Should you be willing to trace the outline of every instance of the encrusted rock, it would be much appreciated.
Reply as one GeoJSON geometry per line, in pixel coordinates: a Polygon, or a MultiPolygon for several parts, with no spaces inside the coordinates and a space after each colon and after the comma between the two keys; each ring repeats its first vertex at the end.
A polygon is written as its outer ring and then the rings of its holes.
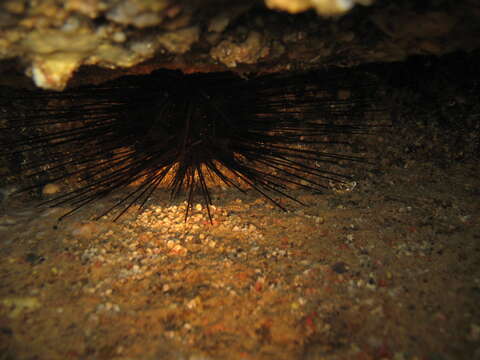
{"type": "Polygon", "coordinates": [[[221,42],[211,50],[210,54],[214,59],[219,61],[231,68],[236,67],[238,63],[242,63],[251,64],[268,55],[270,50],[264,39],[260,33],[252,30],[244,42],[237,44],[227,40],[221,42]]]}
{"type": "Polygon", "coordinates": [[[168,32],[161,35],[157,38],[160,45],[172,53],[178,54],[182,54],[188,51],[194,43],[198,41],[200,32],[199,26],[194,26],[183,29],[168,32]]]}
{"type": "Polygon", "coordinates": [[[326,16],[336,16],[344,14],[353,8],[356,2],[363,5],[371,5],[374,0],[265,0],[265,4],[270,8],[274,9],[283,10],[292,13],[299,13],[314,8],[319,15],[326,16]]]}
{"type": "Polygon", "coordinates": [[[291,69],[305,70],[332,65],[352,66],[367,62],[400,61],[411,55],[425,54],[440,55],[459,50],[471,51],[480,47],[480,4],[475,1],[449,3],[431,0],[420,6],[408,0],[391,1],[353,0],[207,0],[200,1],[154,0],[2,0],[0,4],[0,83],[7,84],[22,71],[32,78],[37,86],[48,89],[63,90],[70,80],[72,84],[99,82],[127,73],[147,73],[160,67],[177,68],[186,72],[215,71],[267,72],[291,69]],[[111,72],[99,70],[105,77],[86,78],[85,72],[71,80],[73,76],[82,65],[92,65],[119,71],[111,72]],[[344,15],[357,4],[370,6],[362,11],[353,11],[344,15]],[[315,16],[309,9],[315,10],[322,18],[315,16]]]}

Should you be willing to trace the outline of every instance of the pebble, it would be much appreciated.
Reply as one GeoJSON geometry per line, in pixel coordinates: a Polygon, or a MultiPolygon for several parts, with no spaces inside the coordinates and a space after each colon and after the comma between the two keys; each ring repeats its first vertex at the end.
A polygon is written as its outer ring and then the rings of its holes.
{"type": "Polygon", "coordinates": [[[40,301],[35,297],[9,297],[1,300],[0,304],[11,309],[9,313],[9,317],[14,318],[18,317],[22,313],[25,311],[32,311],[37,309],[41,307],[40,301]]]}
{"type": "Polygon", "coordinates": [[[348,271],[348,267],[346,263],[342,262],[338,262],[331,266],[333,271],[339,274],[342,274],[348,271]]]}
{"type": "Polygon", "coordinates": [[[83,224],[78,224],[73,226],[71,232],[71,234],[75,237],[87,239],[92,237],[94,233],[98,232],[98,226],[94,223],[87,223],[83,224]]]}
{"type": "Polygon", "coordinates": [[[470,341],[475,342],[480,341],[480,325],[478,324],[472,323],[470,326],[470,330],[469,335],[468,337],[470,341]]]}

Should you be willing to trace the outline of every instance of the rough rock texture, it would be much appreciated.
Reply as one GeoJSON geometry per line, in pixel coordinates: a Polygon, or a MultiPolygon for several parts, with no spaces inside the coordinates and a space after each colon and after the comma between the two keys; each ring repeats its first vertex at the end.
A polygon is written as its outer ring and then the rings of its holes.
{"type": "Polygon", "coordinates": [[[351,10],[356,3],[364,5],[371,5],[374,0],[265,0],[265,4],[270,8],[284,10],[293,13],[299,13],[311,9],[315,9],[320,16],[336,16],[341,15],[351,10]]]}
{"type": "Polygon", "coordinates": [[[322,0],[265,0],[231,1],[221,0],[191,1],[169,0],[64,0],[45,0],[29,1],[8,0],[0,2],[0,64],[1,82],[18,83],[15,74],[28,74],[40,88],[62,90],[70,83],[102,81],[109,77],[122,75],[126,72],[146,73],[156,68],[164,67],[181,69],[185,72],[231,70],[241,73],[301,69],[332,65],[349,66],[366,62],[401,60],[412,54],[443,54],[458,50],[470,50],[480,47],[480,3],[474,0],[454,1],[447,0],[419,2],[411,0],[393,1],[383,0],[370,5],[370,1],[322,0]],[[82,65],[95,65],[94,69],[83,70],[72,79],[82,65]],[[111,70],[101,72],[99,68],[111,70]]]}

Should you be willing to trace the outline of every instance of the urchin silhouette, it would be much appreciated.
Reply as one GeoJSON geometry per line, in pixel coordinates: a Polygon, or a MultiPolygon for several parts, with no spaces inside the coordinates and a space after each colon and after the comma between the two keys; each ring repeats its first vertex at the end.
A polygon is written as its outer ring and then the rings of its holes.
{"type": "Polygon", "coordinates": [[[129,76],[97,86],[80,87],[61,92],[24,92],[13,103],[32,104],[17,111],[7,111],[2,127],[1,151],[11,162],[15,162],[24,179],[30,179],[31,183],[21,188],[19,192],[40,188],[45,184],[70,179],[76,180],[72,189],[44,201],[41,205],[56,206],[68,204],[73,207],[59,219],[67,217],[83,207],[115,191],[127,188],[129,192],[95,218],[113,213],[116,221],[135,203],[144,208],[148,199],[159,187],[166,188],[172,199],[185,194],[187,204],[185,219],[190,215],[195,199],[199,195],[211,221],[212,196],[209,184],[214,182],[243,191],[251,188],[281,209],[287,210],[275,197],[286,198],[301,204],[287,189],[294,187],[319,192],[325,190],[330,182],[342,182],[350,180],[344,171],[330,169],[347,163],[366,159],[327,150],[348,141],[337,139],[367,133],[370,127],[363,123],[363,115],[369,108],[371,100],[365,93],[366,84],[347,71],[331,74],[323,72],[270,74],[244,79],[232,73],[216,73],[185,75],[172,71],[158,71],[147,76],[129,76]],[[342,88],[343,95],[337,95],[342,88]]]}

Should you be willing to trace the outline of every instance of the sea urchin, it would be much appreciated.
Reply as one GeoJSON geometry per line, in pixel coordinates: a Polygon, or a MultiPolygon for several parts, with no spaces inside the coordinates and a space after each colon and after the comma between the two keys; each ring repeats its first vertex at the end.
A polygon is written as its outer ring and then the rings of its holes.
{"type": "Polygon", "coordinates": [[[247,188],[253,189],[280,208],[285,209],[274,197],[278,195],[300,203],[286,189],[291,186],[316,191],[324,190],[330,181],[342,182],[349,178],[343,173],[330,168],[346,161],[363,161],[356,157],[320,150],[343,142],[334,137],[364,133],[368,130],[361,120],[371,101],[361,92],[366,88],[349,72],[263,75],[247,80],[230,73],[218,73],[186,75],[171,71],[159,71],[147,76],[131,76],[99,85],[72,89],[61,93],[23,91],[9,106],[0,125],[3,135],[0,146],[1,151],[31,183],[18,191],[25,191],[40,187],[46,183],[72,178],[78,180],[73,189],[45,201],[43,205],[56,206],[67,203],[73,206],[62,218],[71,214],[86,205],[112,192],[135,184],[126,195],[97,217],[116,211],[115,221],[136,202],[143,208],[148,198],[161,184],[165,184],[172,198],[186,192],[187,205],[186,218],[191,210],[196,194],[200,194],[210,219],[212,199],[208,184],[211,180],[242,191],[247,188]]]}

